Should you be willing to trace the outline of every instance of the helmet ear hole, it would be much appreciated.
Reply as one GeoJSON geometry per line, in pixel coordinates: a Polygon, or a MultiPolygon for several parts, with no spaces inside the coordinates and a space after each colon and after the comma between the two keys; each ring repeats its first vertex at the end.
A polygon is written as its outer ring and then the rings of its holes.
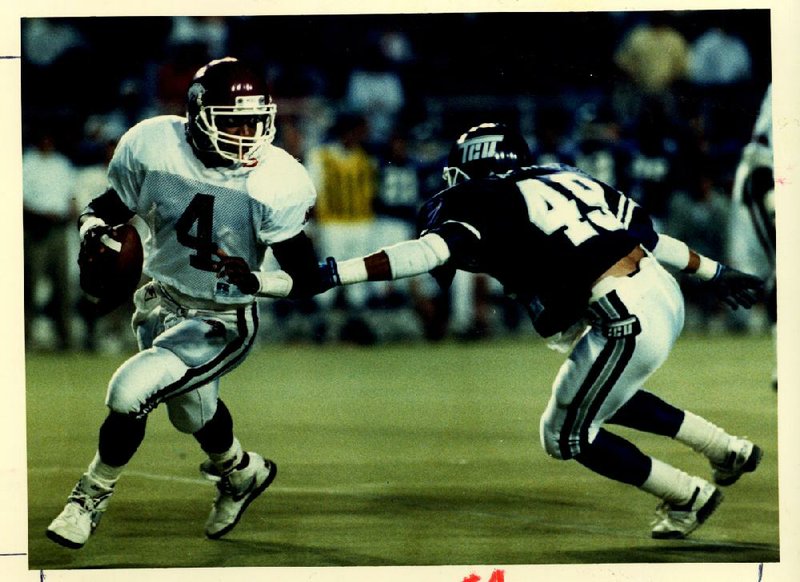
{"type": "Polygon", "coordinates": [[[469,129],[459,137],[451,149],[444,172],[444,177],[450,187],[464,180],[480,178],[503,174],[531,163],[530,151],[526,141],[519,132],[501,123],[483,123],[469,129]]]}

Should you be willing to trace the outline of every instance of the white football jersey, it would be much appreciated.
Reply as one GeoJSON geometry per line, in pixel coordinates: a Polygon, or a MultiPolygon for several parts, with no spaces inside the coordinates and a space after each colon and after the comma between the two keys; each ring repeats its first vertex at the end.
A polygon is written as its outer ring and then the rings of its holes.
{"type": "Polygon", "coordinates": [[[170,115],[151,118],[134,126],[121,138],[109,167],[109,182],[127,207],[147,223],[150,233],[146,246],[145,274],[172,287],[189,296],[224,304],[243,304],[252,301],[252,296],[242,294],[236,287],[217,277],[213,267],[218,251],[245,259],[252,270],[258,270],[269,245],[291,238],[303,230],[316,199],[315,189],[304,167],[287,152],[270,144],[263,148],[258,164],[252,167],[207,168],[195,156],[185,137],[185,119],[170,115]]]}

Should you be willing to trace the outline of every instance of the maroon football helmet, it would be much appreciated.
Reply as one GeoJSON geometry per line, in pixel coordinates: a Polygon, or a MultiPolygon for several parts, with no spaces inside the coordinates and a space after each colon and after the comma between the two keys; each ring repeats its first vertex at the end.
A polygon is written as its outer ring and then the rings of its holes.
{"type": "Polygon", "coordinates": [[[255,163],[261,148],[274,139],[276,107],[268,93],[265,83],[244,64],[231,56],[212,61],[197,71],[189,88],[187,96],[187,131],[190,143],[201,159],[218,158],[221,164],[239,163],[248,164],[255,163]],[[250,129],[241,131],[246,126],[250,129]]]}

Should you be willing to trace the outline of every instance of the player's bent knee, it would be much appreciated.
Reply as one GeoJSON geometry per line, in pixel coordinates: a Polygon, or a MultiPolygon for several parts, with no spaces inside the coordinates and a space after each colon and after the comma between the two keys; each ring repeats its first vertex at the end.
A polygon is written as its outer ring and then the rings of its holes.
{"type": "Polygon", "coordinates": [[[176,381],[186,373],[186,367],[180,359],[171,352],[162,348],[155,347],[140,352],[125,362],[115,373],[110,380],[106,400],[106,406],[115,413],[138,415],[149,412],[148,406],[152,406],[153,398],[158,392],[176,381]]]}
{"type": "Polygon", "coordinates": [[[190,400],[183,398],[179,401],[169,401],[166,403],[169,419],[172,425],[179,431],[186,434],[193,434],[202,429],[209,419],[213,417],[216,409],[216,401],[210,402],[205,402],[198,397],[190,400]]]}
{"type": "Polygon", "coordinates": [[[193,414],[188,410],[182,407],[168,407],[168,416],[171,423],[179,432],[186,434],[192,434],[201,429],[203,424],[198,415],[193,414]]]}
{"type": "Polygon", "coordinates": [[[540,422],[540,443],[542,447],[549,456],[558,460],[568,460],[563,456],[560,438],[560,427],[554,425],[550,419],[545,416],[543,416],[540,422]]]}

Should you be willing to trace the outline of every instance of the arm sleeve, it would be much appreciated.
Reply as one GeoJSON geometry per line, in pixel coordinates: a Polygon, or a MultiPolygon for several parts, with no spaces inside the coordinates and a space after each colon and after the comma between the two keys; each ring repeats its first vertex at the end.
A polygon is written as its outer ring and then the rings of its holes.
{"type": "Polygon", "coordinates": [[[311,241],[304,232],[300,233],[288,239],[272,245],[274,255],[281,268],[291,279],[290,289],[287,293],[287,297],[294,298],[310,297],[319,292],[322,287],[322,282],[320,274],[318,257],[311,241]]]}
{"type": "Polygon", "coordinates": [[[665,265],[682,271],[688,267],[690,258],[690,250],[687,244],[680,240],[663,234],[658,235],[657,243],[651,251],[658,261],[665,265]]]}
{"type": "Polygon", "coordinates": [[[428,272],[445,263],[450,257],[449,249],[444,239],[437,234],[430,233],[424,235],[417,239],[403,241],[382,249],[375,253],[362,257],[350,259],[338,262],[338,269],[341,285],[347,285],[366,281],[385,280],[392,280],[415,276],[428,272]]]}
{"type": "Polygon", "coordinates": [[[84,216],[90,214],[98,218],[107,224],[114,225],[125,223],[133,217],[134,213],[124,204],[119,195],[113,188],[109,188],[106,192],[91,201],[81,215],[84,216]]]}
{"type": "Polygon", "coordinates": [[[659,234],[657,243],[652,253],[660,263],[693,275],[704,281],[710,281],[716,279],[724,267],[716,261],[699,254],[682,241],[664,234],[659,234]]]}

